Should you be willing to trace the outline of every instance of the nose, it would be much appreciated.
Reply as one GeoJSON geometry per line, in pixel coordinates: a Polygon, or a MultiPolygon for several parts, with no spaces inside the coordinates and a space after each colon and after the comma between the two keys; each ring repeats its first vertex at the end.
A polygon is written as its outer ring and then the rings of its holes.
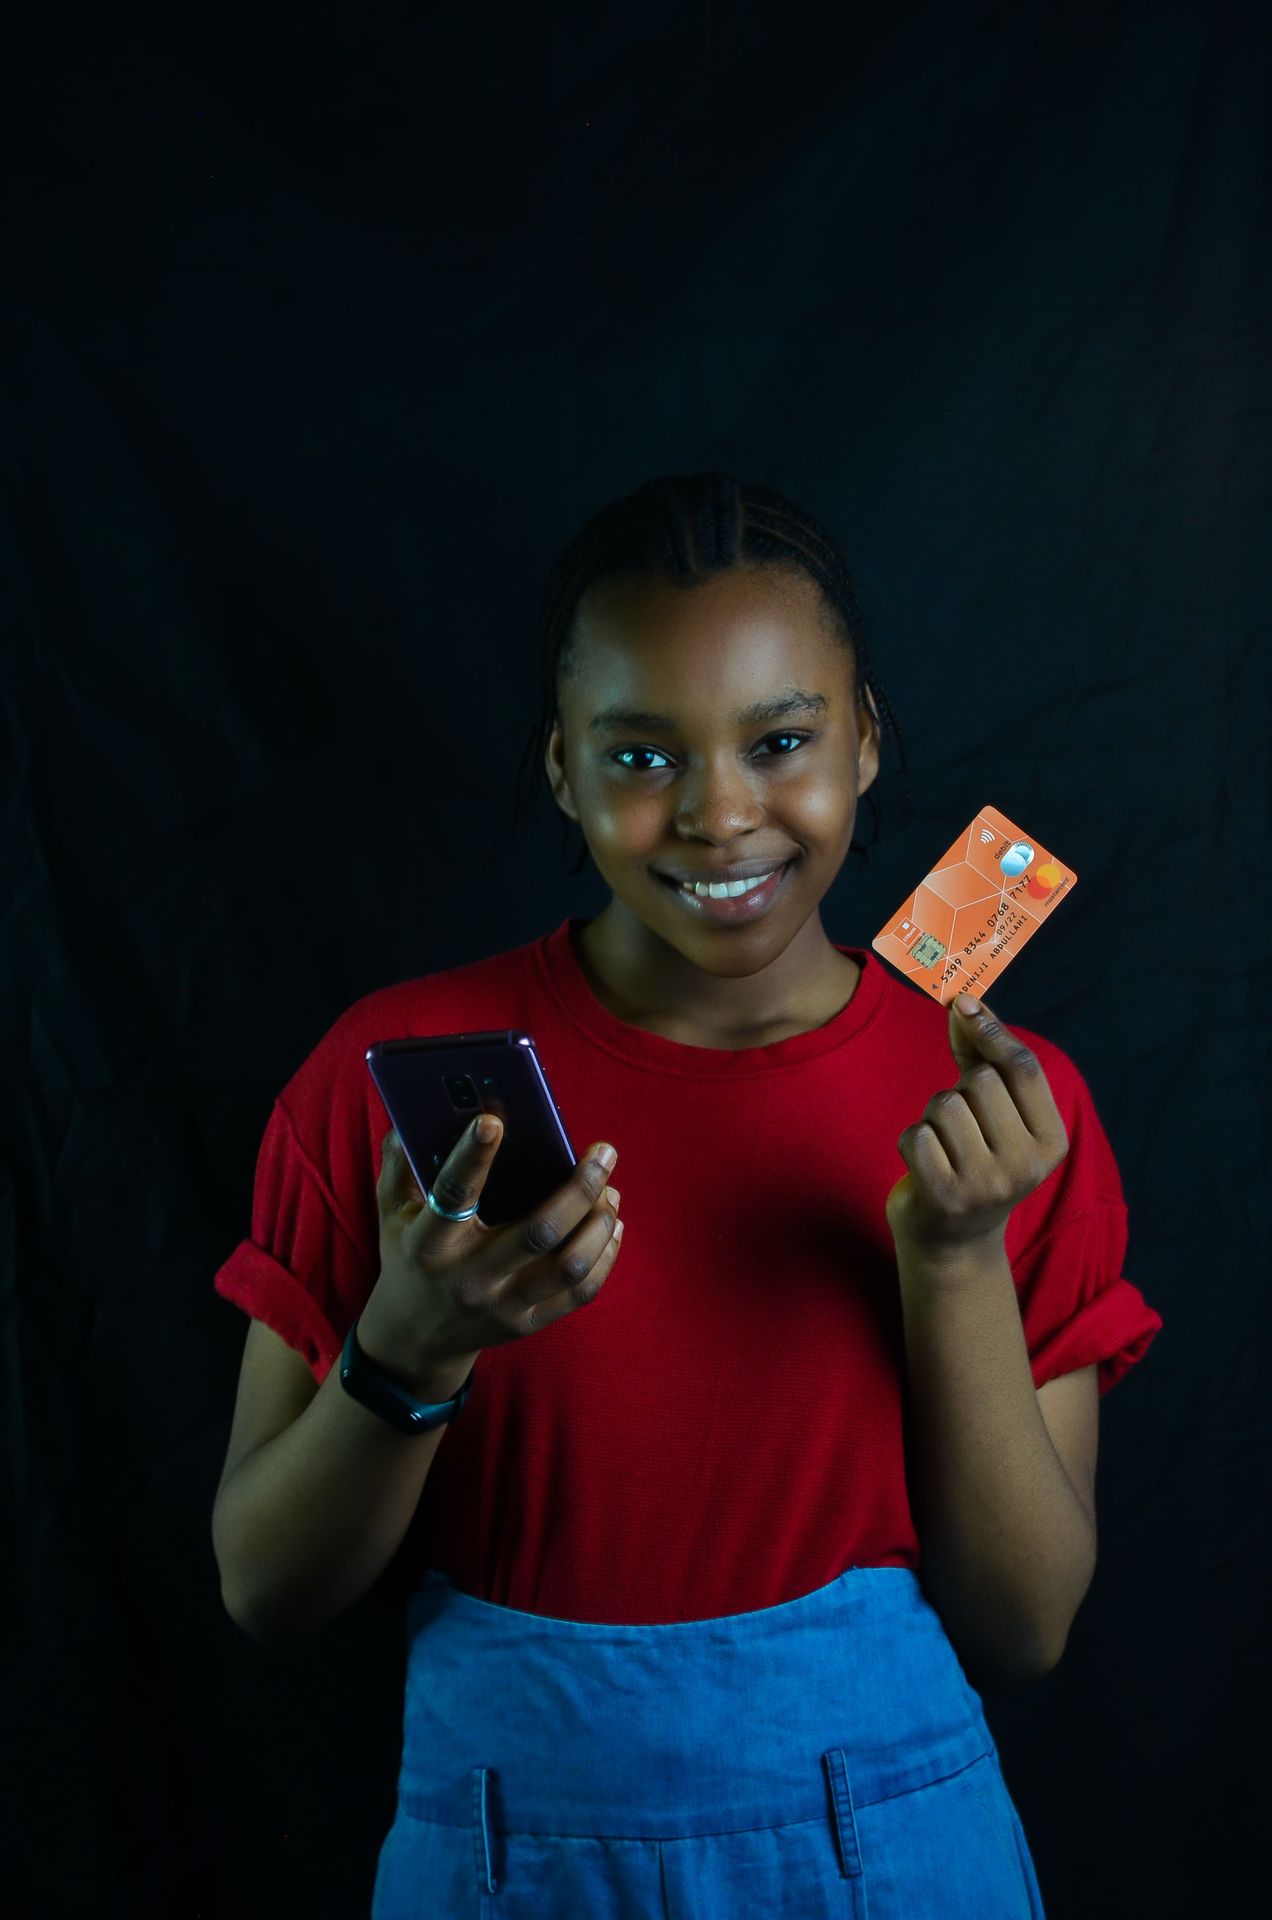
{"type": "Polygon", "coordinates": [[[735,762],[727,766],[703,770],[686,778],[681,790],[681,798],[676,814],[677,830],[688,835],[723,843],[758,827],[763,819],[763,811],[750,780],[735,762]]]}

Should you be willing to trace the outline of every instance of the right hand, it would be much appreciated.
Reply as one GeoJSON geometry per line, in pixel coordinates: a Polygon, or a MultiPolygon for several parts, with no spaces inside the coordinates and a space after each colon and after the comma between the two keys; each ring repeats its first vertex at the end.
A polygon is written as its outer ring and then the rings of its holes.
{"type": "MultiPolygon", "coordinates": [[[[481,1349],[526,1337],[596,1298],[615,1263],[622,1233],[616,1226],[619,1196],[596,1156],[604,1142],[593,1143],[562,1187],[522,1221],[487,1227],[476,1215],[464,1222],[448,1222],[433,1211],[415,1180],[395,1128],[382,1142],[382,1163],[376,1191],[380,1215],[380,1274],[374,1296],[380,1338],[393,1340],[398,1363],[435,1388],[458,1391],[481,1349]]],[[[503,1134],[502,1123],[493,1115],[497,1131],[492,1142],[482,1144],[468,1127],[437,1173],[432,1190],[440,1205],[457,1212],[478,1203],[503,1134]]]]}

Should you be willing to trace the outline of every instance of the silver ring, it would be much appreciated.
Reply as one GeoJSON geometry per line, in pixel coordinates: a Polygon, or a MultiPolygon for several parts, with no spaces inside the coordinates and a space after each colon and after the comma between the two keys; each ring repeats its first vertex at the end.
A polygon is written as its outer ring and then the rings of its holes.
{"type": "Polygon", "coordinates": [[[450,1212],[437,1203],[431,1191],[425,1190],[425,1197],[430,1208],[441,1217],[450,1221],[464,1221],[474,1216],[477,1212],[477,1204],[466,1210],[458,1212],[450,1212]]]}

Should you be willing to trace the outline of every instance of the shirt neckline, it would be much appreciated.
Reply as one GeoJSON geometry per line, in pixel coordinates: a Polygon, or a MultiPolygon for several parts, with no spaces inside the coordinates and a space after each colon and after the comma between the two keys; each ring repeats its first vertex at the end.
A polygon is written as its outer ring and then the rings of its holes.
{"type": "Polygon", "coordinates": [[[577,931],[589,923],[583,916],[570,915],[533,946],[543,984],[567,1019],[593,1043],[628,1063],[662,1072],[698,1077],[743,1076],[797,1064],[828,1054],[857,1036],[878,1012],[884,992],[883,966],[870,950],[834,943],[836,949],[853,959],[861,970],[852,998],[832,1019],[822,1025],[771,1043],[736,1049],[714,1048],[679,1042],[623,1021],[597,998],[574,945],[577,931]]]}

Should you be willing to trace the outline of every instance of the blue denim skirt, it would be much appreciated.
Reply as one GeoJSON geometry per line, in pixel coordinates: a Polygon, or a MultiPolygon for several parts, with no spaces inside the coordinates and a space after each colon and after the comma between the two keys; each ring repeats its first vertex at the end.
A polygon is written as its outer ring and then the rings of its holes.
{"type": "Polygon", "coordinates": [[[396,1813],[379,1855],[370,1920],[830,1920],[1045,1920],[1035,1869],[980,1701],[914,1571],[902,1567],[853,1567],[826,1586],[772,1608],[687,1622],[638,1626],[564,1621],[469,1597],[434,1570],[410,1599],[404,1733],[396,1813]]]}

